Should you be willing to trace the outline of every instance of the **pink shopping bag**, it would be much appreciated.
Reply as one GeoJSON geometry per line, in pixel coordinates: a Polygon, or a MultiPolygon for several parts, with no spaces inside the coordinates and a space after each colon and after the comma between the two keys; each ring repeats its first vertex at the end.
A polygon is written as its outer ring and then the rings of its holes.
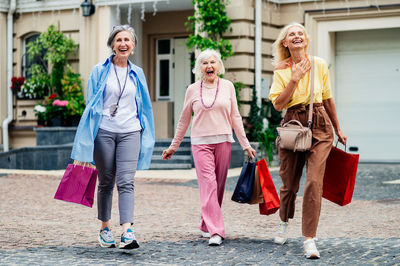
{"type": "Polygon", "coordinates": [[[57,199],[80,204],[90,207],[93,207],[94,195],[95,190],[97,175],[97,170],[93,169],[94,168],[73,164],[69,164],[63,176],[59,185],[56,193],[53,199],[57,199]]]}

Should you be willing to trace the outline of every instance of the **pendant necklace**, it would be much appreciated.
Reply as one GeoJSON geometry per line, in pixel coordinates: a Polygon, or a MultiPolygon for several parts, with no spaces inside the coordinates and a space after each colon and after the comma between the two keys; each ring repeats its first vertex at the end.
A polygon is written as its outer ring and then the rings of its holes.
{"type": "Polygon", "coordinates": [[[203,80],[201,81],[200,92],[201,104],[202,102],[203,107],[207,109],[211,109],[215,103],[218,93],[219,89],[219,85],[220,79],[218,78],[216,93],[213,101],[211,105],[210,106],[206,106],[203,100],[202,94],[203,84],[203,80]]]}
{"type": "MultiPolygon", "coordinates": [[[[299,83],[300,83],[299,81],[296,88],[299,94],[301,95],[305,95],[307,93],[309,85],[310,80],[310,69],[306,72],[309,72],[308,75],[308,79],[306,84],[306,88],[305,91],[301,92],[299,88],[299,83]]],[[[291,60],[290,69],[292,73],[292,66],[295,66],[295,63],[293,59],[291,57],[291,60]]],[[[309,66],[311,66],[311,63],[307,55],[306,54],[307,61],[308,59],[309,66]]]]}
{"type": "Polygon", "coordinates": [[[119,102],[123,93],[125,89],[126,84],[128,75],[129,65],[127,67],[126,75],[123,87],[121,90],[121,86],[119,78],[117,73],[115,64],[113,64],[114,71],[117,79],[119,88],[120,94],[118,98],[117,103],[115,104],[110,105],[109,109],[110,111],[110,115],[114,118],[117,113],[119,105],[119,102]]]}

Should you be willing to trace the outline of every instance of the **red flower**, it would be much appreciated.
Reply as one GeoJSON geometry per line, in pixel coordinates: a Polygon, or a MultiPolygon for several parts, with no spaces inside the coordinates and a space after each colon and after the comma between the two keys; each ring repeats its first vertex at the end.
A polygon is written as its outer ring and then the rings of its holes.
{"type": "Polygon", "coordinates": [[[54,93],[48,97],[49,100],[53,99],[58,97],[59,96],[55,93],[54,93]]]}
{"type": "Polygon", "coordinates": [[[25,79],[24,77],[12,77],[11,82],[12,80],[12,84],[10,88],[15,92],[13,93],[19,92],[21,88],[24,83],[25,79]]]}

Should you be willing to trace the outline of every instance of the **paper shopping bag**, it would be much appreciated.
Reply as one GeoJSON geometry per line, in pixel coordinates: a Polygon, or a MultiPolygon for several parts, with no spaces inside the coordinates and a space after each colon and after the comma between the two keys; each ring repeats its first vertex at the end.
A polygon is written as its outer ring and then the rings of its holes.
{"type": "Polygon", "coordinates": [[[332,146],[331,150],[326,162],[326,166],[325,171],[323,185],[323,197],[341,206],[344,206],[351,202],[354,189],[357,170],[358,166],[359,158],[359,154],[351,154],[332,146]]]}
{"type": "Polygon", "coordinates": [[[255,162],[247,161],[249,162],[245,162],[243,166],[237,183],[233,194],[231,200],[240,203],[249,203],[251,199],[253,190],[254,180],[255,169],[256,167],[256,162],[255,162]]]}
{"type": "Polygon", "coordinates": [[[262,190],[264,197],[264,203],[259,203],[259,208],[260,214],[267,215],[273,214],[279,209],[280,205],[280,201],[274,184],[266,162],[265,158],[257,162],[259,172],[260,182],[262,190]]]}
{"type": "Polygon", "coordinates": [[[259,174],[259,170],[258,165],[256,165],[254,177],[253,191],[251,199],[249,203],[250,204],[257,204],[264,203],[264,196],[261,187],[259,174]]]}
{"type": "Polygon", "coordinates": [[[97,171],[91,167],[73,164],[69,164],[61,180],[57,190],[55,194],[54,198],[57,199],[80,204],[90,207],[93,207],[95,189],[97,176],[97,171]]]}

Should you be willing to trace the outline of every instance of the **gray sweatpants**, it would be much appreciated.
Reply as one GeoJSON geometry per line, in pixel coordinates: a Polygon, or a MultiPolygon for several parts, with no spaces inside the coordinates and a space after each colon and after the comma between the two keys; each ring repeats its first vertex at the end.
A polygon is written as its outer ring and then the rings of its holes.
{"type": "Polygon", "coordinates": [[[119,197],[118,201],[120,218],[120,224],[129,223],[133,224],[134,200],[134,178],[136,171],[140,148],[140,131],[125,133],[115,133],[100,129],[95,139],[94,146],[94,159],[98,173],[98,190],[97,195],[98,219],[104,222],[111,220],[111,214],[112,200],[114,185],[116,182],[119,197]]]}

